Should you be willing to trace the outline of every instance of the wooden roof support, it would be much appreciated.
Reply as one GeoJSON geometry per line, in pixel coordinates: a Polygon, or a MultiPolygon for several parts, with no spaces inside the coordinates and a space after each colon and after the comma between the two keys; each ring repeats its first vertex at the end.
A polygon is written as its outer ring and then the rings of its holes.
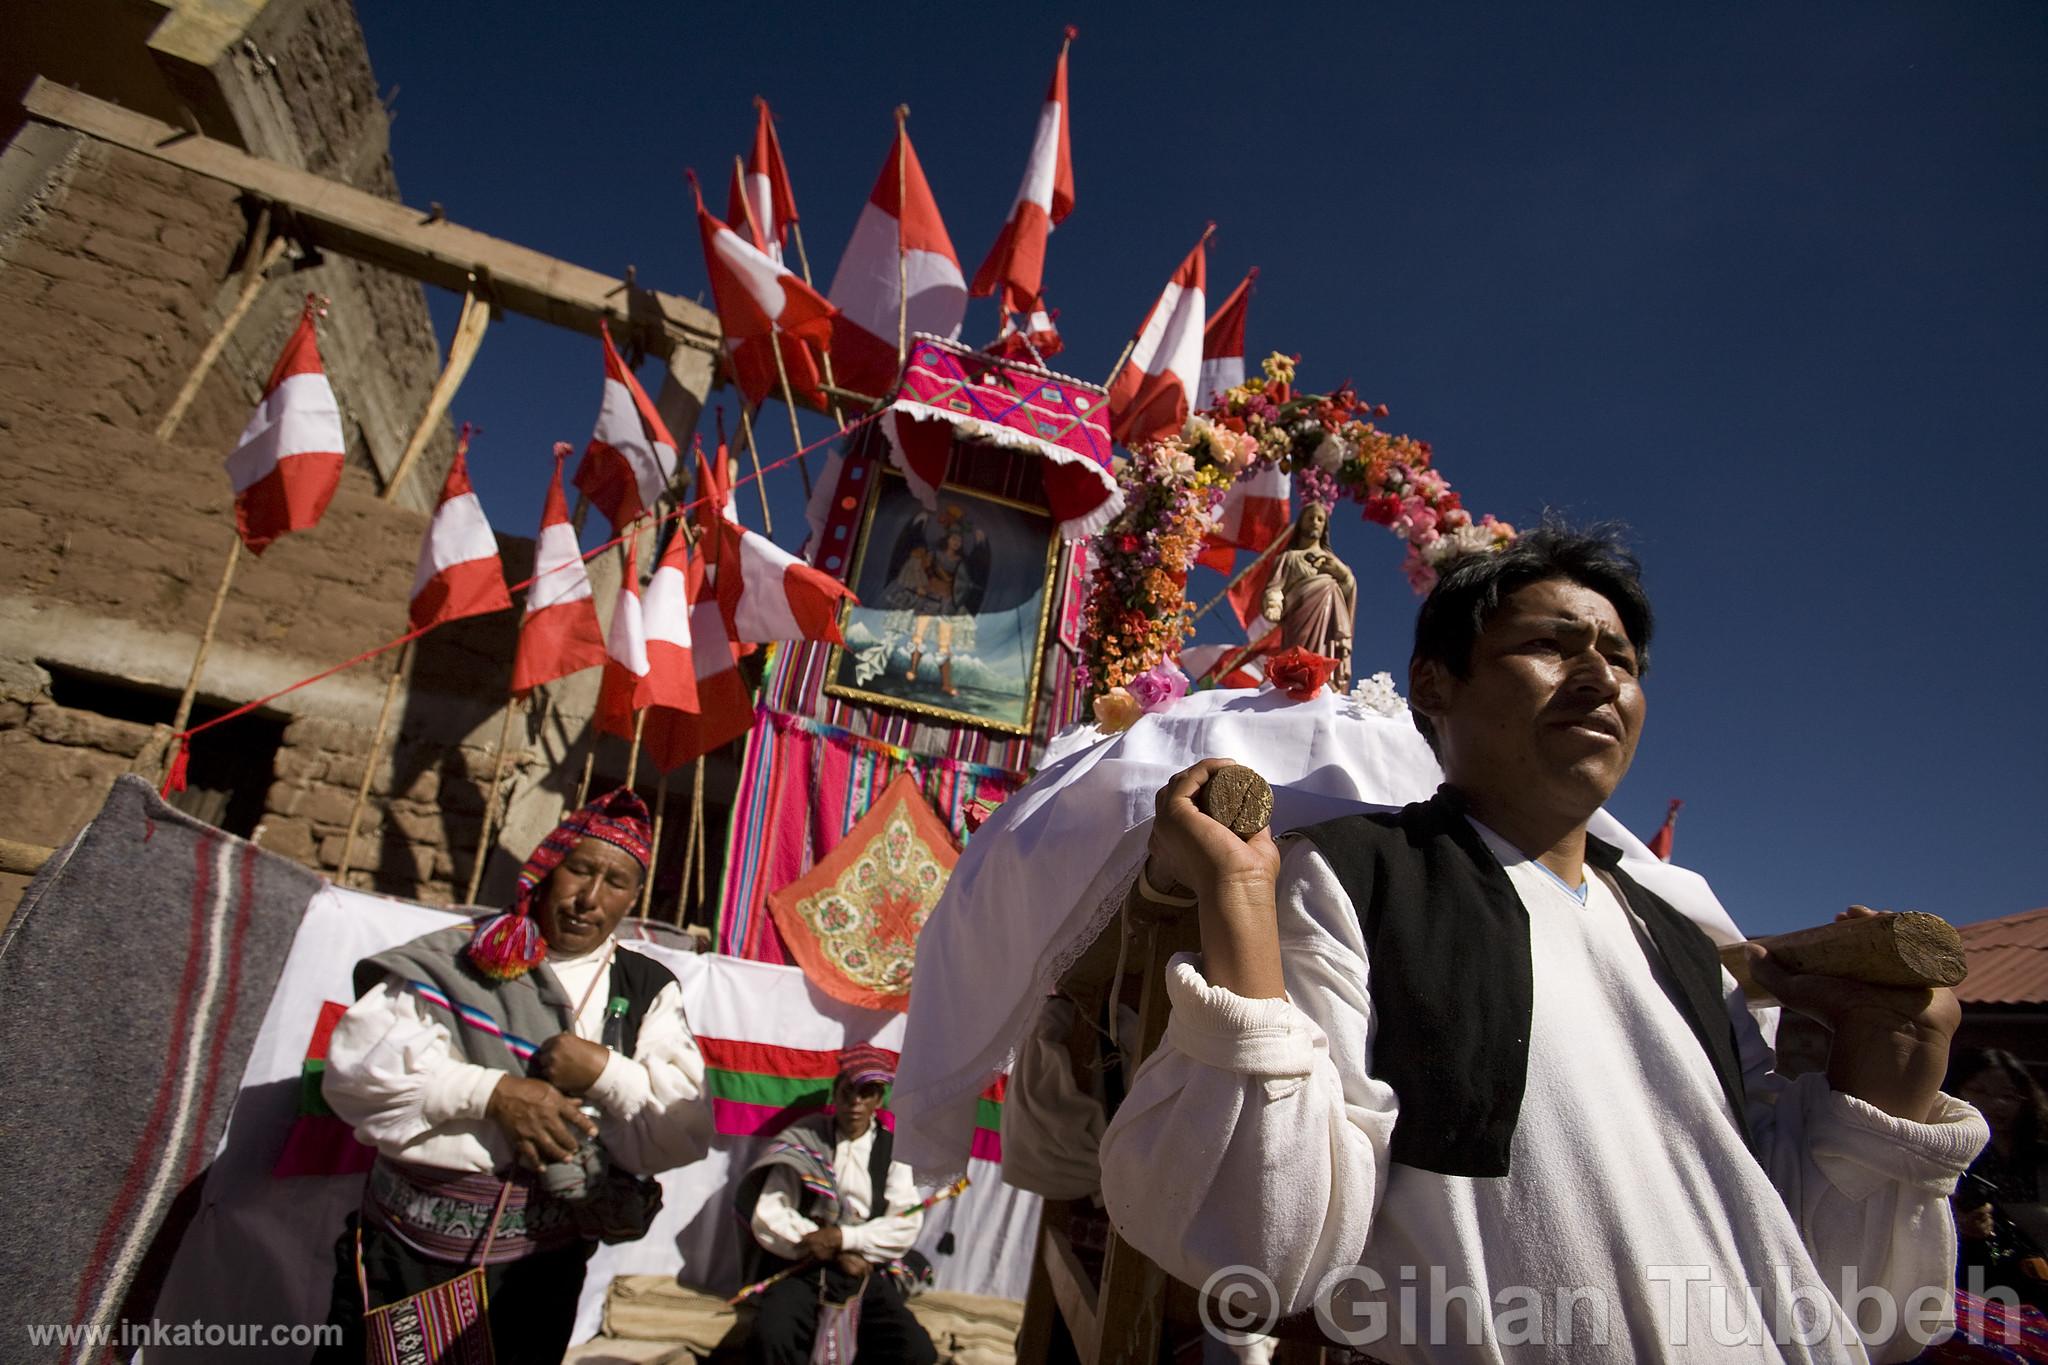
{"type": "Polygon", "coordinates": [[[462,294],[472,279],[488,279],[491,302],[502,309],[593,335],[607,320],[656,355],[671,357],[678,348],[717,353],[721,336],[715,314],[692,301],[577,266],[332,180],[274,162],[39,78],[23,97],[23,108],[32,117],[237,187],[257,202],[287,211],[294,234],[308,245],[383,267],[421,282],[462,294]]]}

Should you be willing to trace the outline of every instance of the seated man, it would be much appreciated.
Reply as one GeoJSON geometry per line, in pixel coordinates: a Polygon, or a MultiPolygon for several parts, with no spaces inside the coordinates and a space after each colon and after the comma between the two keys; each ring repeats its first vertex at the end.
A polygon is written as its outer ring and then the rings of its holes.
{"type": "Polygon", "coordinates": [[[527,859],[513,912],[435,932],[357,964],[358,998],[333,1031],[323,1085],[328,1104],[379,1152],[367,1180],[362,1213],[351,1215],[339,1243],[330,1321],[342,1326],[344,1340],[317,1360],[361,1362],[363,1300],[378,1308],[455,1278],[484,1258],[491,1334],[498,1361],[559,1362],[568,1344],[585,1267],[600,1238],[625,1241],[642,1233],[659,1202],[659,1187],[643,1177],[697,1160],[709,1146],[712,1126],[701,1054],[685,1022],[679,988],[671,972],[647,955],[619,950],[613,931],[636,900],[651,857],[647,810],[637,796],[623,788],[593,801],[564,820],[527,859]]]}
{"type": "MultiPolygon", "coordinates": [[[[1754,977],[1788,1007],[1818,1015],[1833,1031],[1827,1071],[1786,1081],[1705,934],[1624,873],[1586,826],[1629,768],[1641,730],[1652,617],[1633,557],[1610,540],[1547,526],[1508,549],[1451,564],[1421,607],[1410,668],[1411,706],[1448,779],[1431,801],[1314,826],[1280,845],[1265,831],[1245,842],[1192,803],[1219,759],[1183,771],[1160,792],[1146,880],[1193,891],[1202,952],[1171,961],[1166,1038],[1140,1068],[1101,1145],[1102,1186],[1115,1225],[1134,1246],[1189,1283],[1268,1295],[1267,1315],[1320,1308],[1322,1326],[1384,1361],[1906,1360],[1950,1314],[1954,1231],[1946,1196],[1987,1136],[1977,1112],[1938,1090],[1959,1010],[1951,991],[1885,989],[1783,971],[1755,947],[1754,977]]],[[[1800,645],[1754,639],[1756,654],[1800,645]]]]}
{"type": "Polygon", "coordinates": [[[863,1044],[844,1051],[833,1090],[833,1113],[800,1121],[786,1129],[740,1181],[735,1204],[759,1247],[744,1276],[750,1282],[801,1266],[754,1298],[756,1312],[750,1357],[766,1365],[798,1365],[809,1360],[824,1315],[831,1314],[824,1330],[853,1328],[858,1359],[931,1365],[938,1357],[929,1335],[906,1307],[907,1271],[898,1264],[914,1244],[924,1217],[908,1165],[892,1161],[893,1135],[874,1120],[895,1074],[886,1052],[863,1044]]]}

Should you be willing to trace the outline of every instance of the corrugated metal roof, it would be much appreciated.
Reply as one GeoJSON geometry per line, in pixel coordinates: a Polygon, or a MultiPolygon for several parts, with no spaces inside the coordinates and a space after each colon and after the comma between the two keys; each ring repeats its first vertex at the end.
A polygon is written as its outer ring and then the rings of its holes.
{"type": "Polygon", "coordinates": [[[1969,960],[1969,976],[1957,989],[1957,998],[1966,1003],[1993,1004],[2048,1004],[2048,906],[1999,919],[1957,927],[1969,960]]]}

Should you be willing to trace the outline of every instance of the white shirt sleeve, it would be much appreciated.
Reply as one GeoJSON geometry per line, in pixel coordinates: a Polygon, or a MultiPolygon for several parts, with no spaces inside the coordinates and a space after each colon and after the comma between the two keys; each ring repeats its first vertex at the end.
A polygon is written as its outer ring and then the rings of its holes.
{"type": "MultiPolygon", "coordinates": [[[[1820,1072],[1784,1080],[1771,1069],[1772,1057],[1733,980],[1725,971],[1723,984],[1741,1052],[1750,1122],[1762,1164],[1783,1197],[1823,1282],[1838,1293],[1851,1275],[1854,1285],[1885,1293],[1899,1310],[1898,1334],[1869,1342],[1873,1361],[1909,1360],[1924,1347],[1903,1331],[1917,1308],[1930,1310],[1920,1321],[1927,1328],[1952,1321],[1956,1235],[1948,1195],[1989,1137],[1988,1127],[1974,1108],[1943,1093],[1928,1123],[1898,1119],[1853,1096],[1834,1091],[1820,1072]]],[[[1869,1333],[1877,1319],[1874,1312],[1859,1326],[1869,1333]]],[[[1842,1305],[1854,1316],[1859,1305],[1846,1299],[1842,1305]]]]}
{"type": "Polygon", "coordinates": [[[709,1148],[713,1134],[713,1118],[706,1085],[704,1057],[685,1020],[679,986],[671,982],[656,995],[642,1018],[632,1058],[613,1051],[602,1074],[585,1096],[601,1111],[600,1134],[614,1163],[637,1174],[654,1174],[699,1160],[709,1148]]]}
{"type": "Polygon", "coordinates": [[[905,1163],[891,1161],[886,1175],[884,1197],[876,1216],[865,1222],[842,1228],[842,1249],[862,1256],[872,1263],[882,1264],[906,1254],[914,1245],[923,1222],[923,1210],[912,1207],[920,1202],[911,1168],[905,1163]],[[888,1213],[892,1209],[909,1209],[902,1213],[888,1213]]]}
{"type": "Polygon", "coordinates": [[[819,1224],[798,1212],[799,1185],[795,1172],[785,1166],[776,1166],[769,1171],[750,1220],[750,1228],[759,1244],[771,1254],[789,1260],[803,1260],[804,1253],[798,1244],[802,1237],[818,1229],[819,1224]]]}
{"type": "Polygon", "coordinates": [[[354,1127],[357,1138],[389,1156],[454,1170],[485,1171],[509,1157],[501,1139],[493,1146],[496,1125],[484,1117],[491,1092],[506,1073],[460,1060],[453,1051],[446,1026],[430,1017],[400,977],[391,976],[364,994],[342,1015],[331,1035],[321,1089],[331,1109],[354,1127]]]}
{"type": "Polygon", "coordinates": [[[1100,1148],[1103,1196],[1114,1225],[1131,1244],[1184,1282],[1199,1286],[1215,1271],[1233,1265],[1257,1265],[1270,1277],[1287,1312],[1306,1308],[1325,1274],[1357,1262],[1385,1189],[1397,1103],[1390,1087],[1368,1076],[1374,1022],[1363,943],[1349,898],[1313,844],[1295,838],[1284,843],[1277,892],[1286,999],[1248,1000],[1206,982],[1196,955],[1177,955],[1166,973],[1171,1012],[1162,1045],[1138,1068],[1126,1099],[1104,1134],[1100,1148]]]}

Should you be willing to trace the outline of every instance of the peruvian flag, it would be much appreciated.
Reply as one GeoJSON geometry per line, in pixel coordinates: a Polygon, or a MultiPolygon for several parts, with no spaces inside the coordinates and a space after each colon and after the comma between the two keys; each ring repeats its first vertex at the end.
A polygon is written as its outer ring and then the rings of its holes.
{"type": "Polygon", "coordinates": [[[1215,686],[1228,689],[1257,687],[1265,679],[1264,658],[1276,644],[1279,638],[1276,631],[1270,630],[1252,643],[1200,645],[1183,648],[1180,662],[1183,670],[1197,683],[1213,681],[1215,686]]]}
{"type": "Polygon", "coordinates": [[[695,711],[680,711],[656,705],[648,710],[642,737],[643,750],[663,771],[671,771],[746,734],[753,724],[753,703],[736,663],[739,652],[727,633],[720,605],[708,591],[701,559],[692,561],[686,574],[692,599],[689,621],[698,705],[695,711]]]}
{"type": "Polygon", "coordinates": [[[780,388],[781,376],[772,347],[779,346],[791,388],[798,399],[820,409],[826,406],[817,354],[830,344],[834,307],[804,282],[707,211],[700,188],[692,175],[702,242],[716,306],[724,333],[728,363],[747,403],[757,405],[780,388]]]}
{"type": "Polygon", "coordinates": [[[505,584],[497,543],[469,478],[465,459],[472,427],[465,422],[420,554],[409,609],[410,622],[415,631],[465,617],[507,609],[512,605],[505,584]]]}
{"type": "Polygon", "coordinates": [[[1067,54],[1077,30],[1069,25],[1040,117],[1022,182],[1007,223],[974,278],[971,293],[979,298],[1000,292],[1003,314],[1029,312],[1033,306],[1041,307],[1043,270],[1049,234],[1072,210],[1075,198],[1071,157],[1067,54]]]}
{"type": "Polygon", "coordinates": [[[302,316],[274,366],[262,399],[246,425],[237,446],[224,463],[235,494],[237,529],[245,546],[256,556],[285,533],[316,526],[339,485],[346,446],[338,405],[321,363],[315,327],[316,299],[309,294],[302,316]]]}
{"type": "Polygon", "coordinates": [[[1259,272],[1255,266],[1215,313],[1211,315],[1204,329],[1200,378],[1200,407],[1204,410],[1215,405],[1225,393],[1243,383],[1245,376],[1245,331],[1251,287],[1259,272]]]}
{"type": "Polygon", "coordinates": [[[1195,390],[1200,376],[1205,315],[1205,234],[1174,274],[1141,327],[1127,361],[1109,389],[1113,437],[1132,449],[1154,439],[1180,432],[1194,406],[1195,390]]]}
{"type": "Polygon", "coordinates": [[[1058,353],[1063,349],[1063,341],[1056,327],[1055,316],[1041,297],[1029,303],[1023,327],[1019,328],[1006,312],[1000,334],[991,349],[1000,357],[1036,364],[1058,353]]]}
{"type": "Polygon", "coordinates": [[[1671,861],[1675,832],[1675,822],[1676,816],[1683,803],[1681,799],[1671,799],[1662,826],[1647,842],[1647,849],[1659,859],[1666,862],[1671,861]]]}
{"type": "Polygon", "coordinates": [[[562,486],[562,467],[573,447],[560,441],[554,447],[555,462],[536,545],[535,574],[528,590],[515,661],[512,692],[524,696],[537,686],[605,662],[605,639],[594,607],[594,595],[567,508],[562,486]]]}
{"type": "Polygon", "coordinates": [[[736,162],[725,222],[778,265],[783,262],[783,251],[789,227],[799,221],[791,185],[768,103],[758,95],[754,101],[757,112],[757,125],[751,152],[743,168],[736,162]]]}
{"type": "Polygon", "coordinates": [[[604,668],[592,721],[598,731],[632,739],[638,687],[649,671],[647,639],[637,575],[637,546],[628,542],[620,590],[606,636],[604,668]]]}
{"type": "Polygon", "coordinates": [[[838,384],[855,392],[881,397],[893,390],[898,370],[897,333],[900,313],[908,331],[953,338],[959,333],[968,297],[960,264],[919,161],[903,129],[900,109],[898,132],[889,155],[857,223],[829,290],[830,302],[840,311],[833,320],[831,356],[838,384]]]}
{"type": "Polygon", "coordinates": [[[1236,548],[1261,551],[1286,529],[1290,519],[1291,476],[1276,466],[1266,465],[1243,473],[1227,490],[1216,529],[1209,534],[1197,561],[1224,574],[1233,571],[1236,548]]]}
{"type": "Polygon", "coordinates": [[[614,535],[639,517],[650,514],[675,473],[676,442],[635,376],[625,364],[609,335],[608,325],[601,323],[605,377],[601,405],[596,424],[573,483],[610,522],[614,535]]]}
{"type": "MultiPolygon", "coordinates": [[[[780,641],[815,640],[843,644],[837,621],[841,600],[859,601],[845,584],[776,546],[771,540],[740,525],[723,510],[728,497],[724,483],[707,470],[700,482],[716,489],[717,506],[698,510],[703,537],[699,551],[709,569],[714,595],[722,616],[722,635],[739,646],[780,641]]],[[[727,452],[720,446],[721,464],[727,452]]]]}
{"type": "Polygon", "coordinates": [[[688,587],[690,567],[683,524],[676,523],[657,570],[648,584],[641,606],[647,668],[636,684],[633,700],[635,707],[657,706],[682,711],[697,711],[699,700],[693,654],[688,587]]]}

